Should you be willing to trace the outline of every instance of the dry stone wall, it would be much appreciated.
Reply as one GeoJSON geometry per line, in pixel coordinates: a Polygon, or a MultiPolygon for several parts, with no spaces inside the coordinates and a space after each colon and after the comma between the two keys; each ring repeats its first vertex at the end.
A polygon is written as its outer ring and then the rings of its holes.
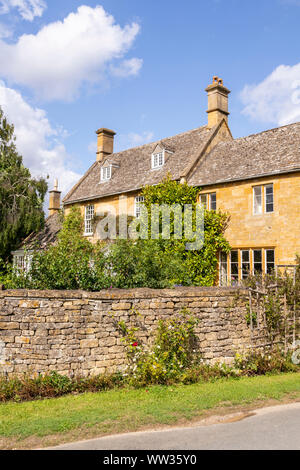
{"type": "Polygon", "coordinates": [[[145,343],[151,341],[158,319],[170,317],[186,308],[200,320],[197,330],[200,350],[204,359],[211,361],[229,361],[238,352],[244,351],[250,344],[250,331],[245,319],[247,312],[245,291],[235,288],[216,288],[183,287],[174,289],[155,290],[149,289],[117,290],[112,289],[95,293],[79,291],[26,291],[20,290],[0,291],[0,371],[9,376],[26,373],[33,374],[55,370],[63,374],[87,376],[122,369],[126,361],[124,348],[116,324],[119,319],[129,323],[134,311],[140,312],[141,336],[145,343]]]}

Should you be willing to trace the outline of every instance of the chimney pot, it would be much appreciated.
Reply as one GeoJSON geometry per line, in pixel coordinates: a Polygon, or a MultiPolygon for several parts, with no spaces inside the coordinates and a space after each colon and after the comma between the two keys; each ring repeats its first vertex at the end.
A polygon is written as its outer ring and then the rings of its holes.
{"type": "Polygon", "coordinates": [[[96,131],[97,137],[98,135],[97,144],[97,161],[101,161],[107,156],[113,153],[114,149],[114,137],[116,134],[115,132],[109,129],[103,128],[101,128],[96,131]]]}

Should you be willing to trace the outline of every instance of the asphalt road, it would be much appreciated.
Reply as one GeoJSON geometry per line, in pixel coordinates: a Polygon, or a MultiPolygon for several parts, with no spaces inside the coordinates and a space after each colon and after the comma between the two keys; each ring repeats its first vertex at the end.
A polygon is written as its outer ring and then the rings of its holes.
{"type": "MultiPolygon", "coordinates": [[[[139,432],[104,437],[96,439],[58,446],[51,449],[72,450],[203,450],[283,450],[287,449],[294,450],[300,450],[300,403],[264,408],[253,411],[254,415],[246,417],[238,421],[210,425],[204,422],[192,427],[166,429],[161,431],[139,432]]],[[[237,414],[235,418],[231,415],[227,417],[228,421],[241,417],[237,414]]]]}

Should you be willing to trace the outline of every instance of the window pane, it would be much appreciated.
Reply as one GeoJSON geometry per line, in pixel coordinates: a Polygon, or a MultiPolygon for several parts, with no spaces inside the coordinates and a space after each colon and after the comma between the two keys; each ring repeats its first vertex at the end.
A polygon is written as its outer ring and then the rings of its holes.
{"type": "Polygon", "coordinates": [[[161,152],[157,154],[154,154],[152,157],[152,168],[158,168],[162,166],[163,166],[164,162],[164,154],[165,153],[161,152]]]}
{"type": "Polygon", "coordinates": [[[101,168],[101,180],[105,181],[110,179],[111,177],[111,166],[107,166],[109,167],[105,167],[101,168]]]}
{"type": "Polygon", "coordinates": [[[261,273],[262,271],[262,250],[254,250],[253,253],[254,271],[254,273],[258,273],[257,272],[261,273]]]}
{"type": "Polygon", "coordinates": [[[92,234],[93,232],[92,222],[94,217],[94,205],[90,205],[85,207],[85,234],[92,234]]]}
{"type": "Polygon", "coordinates": [[[266,201],[265,199],[266,207],[266,212],[273,212],[274,208],[274,204],[273,189],[273,184],[271,184],[265,186],[265,195],[266,201]]]}
{"type": "Polygon", "coordinates": [[[239,276],[238,256],[238,252],[239,251],[235,250],[231,252],[230,261],[231,282],[233,284],[237,283],[239,276]]]}
{"type": "Polygon", "coordinates": [[[210,210],[216,210],[216,193],[212,193],[211,195],[210,193],[210,210]]]}
{"type": "Polygon", "coordinates": [[[242,250],[241,255],[242,253],[242,278],[244,279],[248,277],[250,272],[250,254],[249,250],[242,250]]]}
{"type": "Polygon", "coordinates": [[[254,214],[262,214],[262,186],[257,186],[253,188],[254,202],[254,214]]]}
{"type": "Polygon", "coordinates": [[[236,250],[237,251],[232,251],[231,254],[231,261],[234,262],[238,262],[238,251],[236,250]]]}
{"type": "Polygon", "coordinates": [[[144,201],[144,197],[142,196],[137,196],[135,199],[135,217],[139,218],[141,214],[141,205],[144,201]]]}
{"type": "Polygon", "coordinates": [[[203,208],[207,209],[207,196],[206,194],[202,194],[201,196],[200,194],[200,203],[205,207],[203,208]]]}
{"type": "Polygon", "coordinates": [[[274,271],[275,267],[275,254],[274,250],[266,250],[266,270],[268,274],[272,273],[274,271]]]}

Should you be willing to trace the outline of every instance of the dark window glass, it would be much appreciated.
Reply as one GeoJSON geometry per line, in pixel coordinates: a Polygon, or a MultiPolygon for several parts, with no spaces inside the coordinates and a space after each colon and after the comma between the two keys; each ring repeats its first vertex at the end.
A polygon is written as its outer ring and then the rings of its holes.
{"type": "Polygon", "coordinates": [[[216,210],[217,206],[216,195],[216,193],[212,193],[211,195],[210,193],[210,210],[216,210]]]}
{"type": "Polygon", "coordinates": [[[253,253],[254,271],[254,273],[262,273],[262,250],[254,250],[253,253]]]}
{"type": "Polygon", "coordinates": [[[239,276],[238,261],[238,251],[236,250],[232,251],[231,252],[230,260],[231,276],[231,281],[234,285],[238,280],[239,276]]]}
{"type": "Polygon", "coordinates": [[[242,256],[242,278],[244,279],[248,277],[250,272],[250,251],[248,250],[242,250],[241,254],[242,256]]]}
{"type": "Polygon", "coordinates": [[[266,212],[273,212],[274,210],[274,203],[273,188],[273,184],[271,184],[265,186],[265,194],[266,212]]]}
{"type": "Polygon", "coordinates": [[[274,271],[275,267],[275,254],[274,250],[273,250],[269,249],[271,250],[266,250],[266,270],[268,274],[270,274],[274,271]]]}

